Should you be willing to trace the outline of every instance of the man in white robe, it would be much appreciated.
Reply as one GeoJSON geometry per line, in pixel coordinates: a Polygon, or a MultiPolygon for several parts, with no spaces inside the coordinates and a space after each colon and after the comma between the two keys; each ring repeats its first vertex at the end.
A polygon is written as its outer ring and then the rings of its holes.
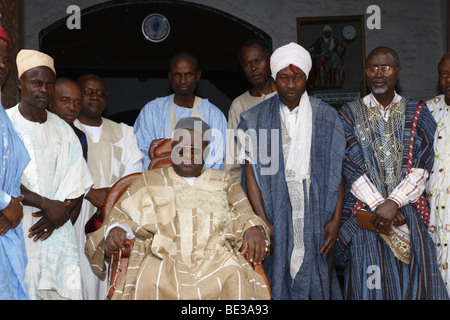
{"type": "Polygon", "coordinates": [[[427,193],[430,204],[430,222],[428,230],[436,245],[439,269],[443,278],[448,293],[450,294],[450,271],[448,267],[450,260],[448,247],[450,234],[450,178],[448,174],[450,171],[450,133],[449,129],[450,121],[450,53],[447,53],[441,60],[438,66],[438,74],[441,94],[425,102],[437,123],[437,129],[434,138],[434,150],[435,158],[433,167],[427,185],[427,193]]]}
{"type": "Polygon", "coordinates": [[[28,262],[25,274],[25,281],[30,299],[81,299],[81,277],[76,239],[72,223],[78,215],[82,197],[93,183],[83,156],[79,141],[72,129],[64,120],[46,110],[53,96],[56,73],[54,67],[53,59],[47,55],[33,50],[22,50],[17,57],[17,66],[19,73],[18,87],[21,91],[21,103],[6,111],[16,129],[21,135],[31,159],[22,176],[22,192],[24,196],[23,223],[28,262]]]}
{"type": "Polygon", "coordinates": [[[81,111],[74,125],[80,129],[86,134],[88,145],[88,166],[94,181],[94,186],[86,195],[79,218],[75,224],[75,228],[78,238],[83,287],[83,298],[89,300],[103,300],[107,293],[107,279],[99,278],[92,270],[84,250],[86,239],[86,232],[94,231],[91,225],[93,220],[97,218],[101,219],[103,204],[109,188],[122,177],[137,172],[142,172],[142,162],[143,156],[138,146],[132,127],[122,123],[117,123],[103,117],[102,114],[106,107],[106,89],[103,80],[95,75],[89,74],[80,78],[78,82],[83,93],[81,111]],[[89,221],[88,227],[85,224],[89,221]]]}

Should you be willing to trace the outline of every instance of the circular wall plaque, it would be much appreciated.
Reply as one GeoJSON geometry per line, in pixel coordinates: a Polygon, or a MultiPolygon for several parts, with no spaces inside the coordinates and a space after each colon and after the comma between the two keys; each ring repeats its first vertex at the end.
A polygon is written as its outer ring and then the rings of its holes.
{"type": "Polygon", "coordinates": [[[167,18],[160,14],[149,14],[144,20],[142,24],[142,30],[143,34],[147,40],[154,42],[162,42],[167,38],[170,33],[170,24],[167,18]]]}

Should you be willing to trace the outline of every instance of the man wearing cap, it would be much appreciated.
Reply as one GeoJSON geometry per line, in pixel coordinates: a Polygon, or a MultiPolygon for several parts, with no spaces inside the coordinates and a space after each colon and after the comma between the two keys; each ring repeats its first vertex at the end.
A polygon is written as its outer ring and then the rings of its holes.
{"type": "Polygon", "coordinates": [[[341,299],[339,284],[334,269],[330,273],[326,258],[332,251],[338,231],[341,213],[336,209],[341,179],[342,160],[344,156],[345,142],[343,128],[335,109],[319,100],[310,99],[306,91],[306,83],[312,63],[309,53],[302,47],[292,42],[277,49],[271,56],[271,66],[272,76],[276,83],[277,95],[241,114],[242,119],[236,133],[241,152],[245,158],[245,174],[247,193],[254,210],[269,226],[273,240],[271,254],[263,265],[270,283],[273,299],[341,299]]]}
{"type": "Polygon", "coordinates": [[[86,191],[93,183],[78,139],[71,127],[62,119],[46,110],[53,96],[56,73],[53,60],[49,55],[33,50],[21,50],[17,56],[18,86],[21,91],[21,103],[6,111],[15,127],[21,134],[31,159],[22,176],[22,191],[25,197],[23,224],[28,261],[25,277],[25,281],[30,299],[81,299],[81,278],[77,245],[72,223],[75,222],[80,209],[82,199],[86,191]]]}
{"type": "MultiPolygon", "coordinates": [[[[4,160],[0,162],[0,300],[27,300],[28,296],[24,280],[27,261],[24,236],[22,224],[23,209],[20,203],[23,199],[20,188],[22,173],[29,162],[30,158],[22,140],[13,126],[3,107],[0,105],[0,133],[2,137],[0,140],[0,158],[4,160]]],[[[10,41],[5,31],[0,27],[0,58],[2,59],[0,63],[0,85],[4,85],[9,73],[9,65],[10,41]]]]}
{"type": "Polygon", "coordinates": [[[343,56],[345,52],[345,48],[338,38],[333,36],[331,25],[325,25],[322,30],[322,36],[316,39],[315,43],[308,49],[314,62],[311,74],[313,76],[312,83],[313,86],[341,86],[343,82],[343,56]]]}
{"type": "Polygon", "coordinates": [[[335,262],[345,268],[343,293],[345,299],[388,300],[449,299],[437,265],[436,250],[427,229],[430,217],[428,205],[424,193],[426,181],[433,166],[434,158],[433,141],[436,128],[436,122],[425,103],[407,99],[396,93],[396,85],[402,71],[398,54],[390,47],[377,47],[369,53],[366,63],[367,85],[372,92],[363,98],[344,105],[340,111],[347,141],[346,154],[343,166],[343,177],[345,184],[345,195],[343,207],[342,222],[335,252],[335,262]],[[359,228],[358,217],[355,213],[359,208],[372,213],[371,225],[378,231],[391,231],[387,234],[359,228]]]}
{"type": "Polygon", "coordinates": [[[178,120],[185,117],[199,117],[211,126],[213,133],[210,149],[209,157],[205,160],[205,167],[222,170],[224,161],[227,121],[222,111],[206,99],[202,99],[194,94],[197,84],[201,77],[201,72],[197,58],[189,52],[180,52],[173,56],[170,62],[170,70],[168,74],[174,93],[168,96],[155,99],[146,104],[142,109],[134,125],[134,130],[138,143],[140,149],[144,156],[143,163],[144,170],[147,170],[150,162],[148,151],[152,141],[156,139],[165,138],[170,138],[174,128],[178,120]]]}
{"type": "Polygon", "coordinates": [[[270,299],[270,294],[262,278],[238,251],[248,252],[253,263],[261,263],[267,252],[268,229],[260,218],[254,214],[242,188],[226,172],[204,167],[204,160],[208,154],[208,144],[211,137],[211,128],[203,121],[195,116],[179,120],[173,133],[172,154],[173,167],[146,171],[130,186],[107,217],[101,229],[90,235],[86,246],[93,268],[100,274],[105,271],[104,259],[120,249],[127,238],[135,242],[130,256],[128,270],[123,282],[118,283],[112,299],[148,299],[175,300],[222,299],[226,300],[247,299],[270,299]]]}
{"type": "Polygon", "coordinates": [[[1,101],[1,90],[6,82],[7,78],[8,80],[9,72],[12,63],[10,55],[11,53],[11,43],[7,34],[4,29],[0,27],[0,103],[1,101]]]}

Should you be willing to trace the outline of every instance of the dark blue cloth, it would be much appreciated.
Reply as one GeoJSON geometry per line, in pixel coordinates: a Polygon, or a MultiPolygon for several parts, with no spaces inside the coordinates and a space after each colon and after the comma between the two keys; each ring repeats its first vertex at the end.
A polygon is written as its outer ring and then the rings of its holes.
{"type": "Polygon", "coordinates": [[[74,131],[78,138],[80,142],[82,148],[83,154],[84,159],[87,161],[88,149],[88,145],[86,135],[83,131],[78,128],[72,123],[70,125],[74,131]]]}
{"type": "MultiPolygon", "coordinates": [[[[435,248],[426,226],[417,209],[412,202],[400,208],[406,218],[406,223],[410,231],[411,251],[411,263],[406,264],[395,258],[391,250],[377,233],[359,228],[355,217],[351,212],[357,200],[350,191],[352,183],[365,173],[384,197],[388,196],[407,174],[407,168],[412,125],[416,112],[418,101],[408,101],[404,98],[395,113],[392,106],[390,117],[385,127],[398,129],[389,133],[398,137],[403,143],[403,152],[400,178],[391,187],[388,183],[384,188],[380,182],[383,173],[375,150],[369,150],[374,147],[373,141],[380,138],[374,129],[370,131],[370,143],[361,144],[357,137],[356,128],[362,131],[376,126],[370,121],[377,121],[374,117],[366,116],[367,108],[362,100],[353,102],[343,106],[340,112],[347,140],[347,149],[343,167],[343,175],[346,188],[342,222],[335,253],[335,262],[345,270],[343,294],[345,299],[411,300],[424,299],[448,299],[446,289],[438,269],[435,248]],[[371,275],[379,277],[380,281],[370,280],[371,275]],[[373,167],[370,171],[366,169],[369,164],[373,167]],[[398,125],[389,127],[390,122],[398,125]]],[[[430,171],[433,165],[433,139],[436,128],[436,122],[426,106],[420,112],[414,137],[413,158],[413,168],[421,168],[430,171]]],[[[372,211],[369,206],[365,205],[364,210],[372,211]]]]}
{"type": "Polygon", "coordinates": [[[283,156],[279,96],[275,96],[241,114],[241,121],[237,129],[249,133],[252,138],[253,145],[257,145],[259,157],[253,167],[262,193],[266,214],[274,226],[273,235],[273,252],[263,264],[264,269],[269,280],[272,292],[272,298],[285,300],[292,299],[341,299],[341,292],[334,269],[330,276],[329,267],[325,258],[319,252],[324,243],[324,226],[331,218],[336,205],[341,176],[342,162],[345,150],[345,142],[342,124],[335,109],[322,101],[315,99],[310,99],[312,107],[313,125],[311,156],[311,185],[305,210],[304,233],[305,255],[302,265],[293,282],[290,275],[290,259],[293,246],[292,209],[284,172],[284,160],[283,156]],[[266,171],[272,171],[270,175],[266,171]]]}

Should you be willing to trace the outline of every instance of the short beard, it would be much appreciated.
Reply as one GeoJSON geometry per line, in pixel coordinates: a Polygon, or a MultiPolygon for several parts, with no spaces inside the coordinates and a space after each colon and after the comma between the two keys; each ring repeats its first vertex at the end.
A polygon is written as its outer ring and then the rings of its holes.
{"type": "Polygon", "coordinates": [[[387,93],[388,89],[387,85],[382,87],[378,87],[373,89],[372,92],[372,93],[377,94],[383,94],[387,93]]]}

